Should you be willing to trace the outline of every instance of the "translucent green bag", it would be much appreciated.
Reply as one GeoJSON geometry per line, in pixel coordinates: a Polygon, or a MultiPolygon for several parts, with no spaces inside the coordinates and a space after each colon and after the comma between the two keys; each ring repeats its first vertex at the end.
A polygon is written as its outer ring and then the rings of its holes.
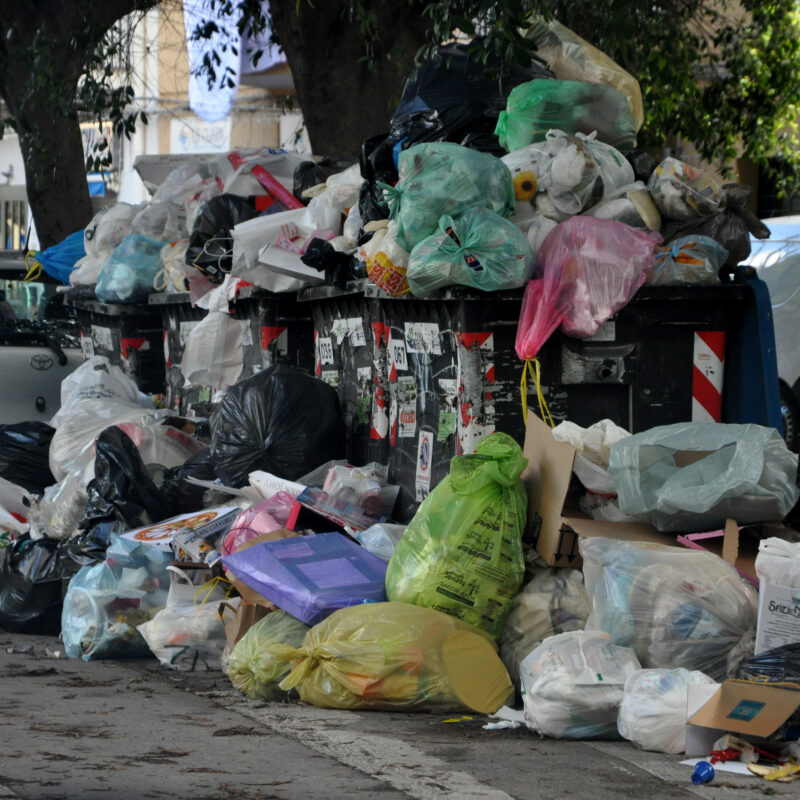
{"type": "Polygon", "coordinates": [[[495,638],[502,633],[513,600],[520,588],[525,568],[521,539],[526,521],[527,497],[520,476],[527,463],[519,445],[507,434],[495,433],[479,440],[475,454],[452,458],[450,473],[423,502],[401,539],[389,564],[386,576],[386,589],[388,599],[436,609],[472,624],[495,638]]]}
{"type": "Polygon", "coordinates": [[[398,221],[397,243],[409,253],[416,244],[435,232],[439,218],[446,214],[458,216],[473,207],[486,207],[506,218],[515,211],[514,188],[510,171],[499,159],[490,154],[469,149],[453,143],[437,142],[414,145],[399,154],[399,181],[396,187],[380,184],[386,193],[390,210],[390,219],[398,221]]]}
{"type": "Polygon", "coordinates": [[[514,224],[485,208],[473,208],[457,219],[445,214],[439,221],[439,231],[418,244],[410,255],[407,277],[412,293],[417,296],[423,297],[444,286],[452,284],[462,284],[486,291],[493,291],[521,287],[530,279],[533,267],[531,248],[526,237],[514,224]]]}
{"type": "Polygon", "coordinates": [[[270,651],[270,646],[276,644],[286,645],[295,648],[301,645],[309,626],[280,609],[270,613],[249,628],[232,650],[229,660],[229,676],[233,685],[248,697],[253,699],[272,700],[283,697],[286,693],[278,688],[278,683],[290,672],[291,664],[274,656],[270,651]]]}
{"type": "Polygon", "coordinates": [[[500,113],[495,132],[502,146],[511,151],[544,139],[549,129],[557,129],[573,135],[579,132],[589,134],[596,130],[598,140],[614,147],[625,155],[636,146],[636,124],[626,97],[619,90],[607,85],[573,81],[536,79],[515,87],[509,95],[506,110],[500,113]]]}

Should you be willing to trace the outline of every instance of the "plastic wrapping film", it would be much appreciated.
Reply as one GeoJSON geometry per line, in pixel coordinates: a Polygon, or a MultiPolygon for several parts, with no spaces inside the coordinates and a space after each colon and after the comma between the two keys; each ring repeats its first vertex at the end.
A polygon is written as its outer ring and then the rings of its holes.
{"type": "Polygon", "coordinates": [[[365,602],[380,602],[385,600],[384,578],[386,570],[386,563],[339,533],[325,533],[261,543],[222,558],[224,566],[249,587],[274,604],[310,625],[316,624],[337,609],[365,602]]]}
{"type": "Polygon", "coordinates": [[[584,575],[592,609],[585,629],[604,631],[611,635],[617,644],[633,647],[644,668],[678,668],[700,670],[717,681],[734,674],[738,663],[752,652],[756,621],[757,597],[752,587],[741,578],[734,567],[710,552],[641,542],[631,542],[595,537],[581,539],[579,547],[584,561],[584,575]]]}

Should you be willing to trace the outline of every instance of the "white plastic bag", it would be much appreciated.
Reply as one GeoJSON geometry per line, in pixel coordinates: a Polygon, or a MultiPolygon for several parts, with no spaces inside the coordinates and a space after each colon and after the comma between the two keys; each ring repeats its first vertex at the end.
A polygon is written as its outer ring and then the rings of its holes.
{"type": "Polygon", "coordinates": [[[187,338],[181,365],[181,372],[187,385],[196,384],[210,386],[216,389],[224,389],[236,382],[244,367],[243,338],[248,321],[233,319],[228,311],[228,298],[235,281],[228,276],[223,284],[202,298],[203,307],[210,309],[208,315],[193,328],[187,338]]]}
{"type": "Polygon", "coordinates": [[[609,635],[601,632],[573,631],[550,637],[524,659],[520,667],[526,725],[544,735],[556,738],[584,739],[597,738],[618,738],[617,718],[626,678],[641,667],[631,648],[616,646],[609,635]]]}
{"type": "Polygon", "coordinates": [[[789,451],[777,429],[750,424],[679,423],[659,427],[622,439],[613,445],[609,462],[609,475],[618,496],[621,512],[632,515],[644,514],[660,531],[673,532],[709,531],[722,528],[729,517],[741,524],[782,520],[800,497],[796,481],[798,456],[789,451]]]}
{"type": "Polygon", "coordinates": [[[541,571],[529,582],[515,598],[504,630],[499,641],[500,655],[511,677],[518,683],[521,661],[546,639],[554,635],[583,629],[590,610],[590,605],[580,570],[548,568],[541,571]]]}
{"type": "Polygon", "coordinates": [[[130,234],[133,220],[142,207],[118,201],[98,211],[84,230],[84,247],[88,255],[108,255],[130,234]]]}
{"type": "Polygon", "coordinates": [[[410,290],[407,278],[407,272],[410,254],[400,247],[397,241],[398,225],[396,221],[390,221],[386,226],[376,230],[372,237],[359,248],[357,257],[365,263],[368,276],[374,284],[392,296],[398,297],[408,294],[410,290]]]}
{"type": "Polygon", "coordinates": [[[688,693],[689,685],[714,684],[713,680],[700,671],[690,671],[679,669],[646,669],[637,671],[630,675],[626,681],[617,723],[620,735],[642,749],[675,754],[685,752],[688,693]]]}
{"type": "Polygon", "coordinates": [[[35,501],[31,494],[24,488],[5,479],[0,476],[0,532],[11,531],[20,534],[29,530],[29,522],[24,522],[16,518],[15,514],[29,521],[31,509],[35,501]]]}
{"type": "Polygon", "coordinates": [[[790,542],[777,537],[770,537],[759,542],[759,550],[755,563],[756,573],[760,581],[766,582],[784,587],[800,589],[800,542],[790,542]]]}
{"type": "Polygon", "coordinates": [[[174,242],[187,237],[186,222],[186,209],[171,201],[162,201],[148,203],[137,213],[131,224],[131,232],[142,235],[165,242],[174,242]]]}
{"type": "Polygon", "coordinates": [[[605,631],[620,645],[633,647],[644,668],[697,668],[717,681],[733,674],[741,660],[752,652],[756,621],[757,598],[753,588],[740,577],[735,568],[711,552],[649,543],[592,537],[581,539],[579,546],[584,562],[583,571],[592,608],[585,629],[605,631]]]}
{"type": "Polygon", "coordinates": [[[554,428],[552,432],[553,438],[557,441],[569,443],[577,451],[573,465],[573,470],[585,488],[598,493],[614,493],[614,488],[608,476],[608,463],[612,445],[631,434],[607,418],[585,429],[569,421],[564,421],[554,428]]]}
{"type": "Polygon", "coordinates": [[[265,147],[260,149],[246,148],[233,151],[210,162],[209,166],[213,175],[221,181],[224,193],[231,193],[243,196],[262,195],[266,192],[263,187],[250,172],[253,167],[259,165],[263,167],[286,189],[291,192],[293,188],[294,170],[307,159],[300,155],[265,147]]]}

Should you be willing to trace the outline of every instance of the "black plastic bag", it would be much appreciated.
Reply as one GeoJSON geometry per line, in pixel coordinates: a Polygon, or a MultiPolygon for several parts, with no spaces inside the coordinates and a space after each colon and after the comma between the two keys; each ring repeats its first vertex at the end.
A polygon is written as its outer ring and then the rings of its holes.
{"type": "Polygon", "coordinates": [[[23,487],[32,493],[41,494],[45,488],[56,482],[49,468],[49,447],[56,429],[40,421],[31,421],[7,425],[0,427],[0,476],[11,482],[23,487]]]}
{"type": "Polygon", "coordinates": [[[737,678],[747,680],[774,682],[800,682],[800,643],[794,643],[776,648],[751,657],[742,662],[738,669],[737,678]]]}
{"type": "Polygon", "coordinates": [[[751,232],[758,240],[770,237],[770,231],[747,207],[752,191],[748,185],[731,183],[722,185],[726,196],[726,207],[710,215],[684,221],[665,221],[661,231],[664,236],[664,247],[673,240],[685,236],[706,236],[715,240],[727,249],[729,254],[724,266],[733,267],[746,261],[751,251],[750,236],[751,232]]]}
{"type": "Polygon", "coordinates": [[[215,283],[221,283],[225,275],[232,269],[232,246],[231,230],[237,224],[260,215],[251,199],[227,193],[213,198],[202,207],[194,223],[185,257],[185,263],[200,270],[208,279],[215,283]]]}
{"type": "Polygon", "coordinates": [[[329,157],[322,159],[318,162],[310,161],[303,162],[296,167],[293,178],[293,195],[303,203],[308,204],[309,198],[303,197],[303,192],[312,187],[325,182],[329,177],[345,170],[356,162],[351,158],[335,158],[329,157]]]}
{"type": "Polygon", "coordinates": [[[209,447],[189,458],[183,465],[167,471],[161,487],[162,493],[169,502],[171,506],[170,516],[201,510],[206,507],[204,497],[207,490],[203,487],[194,485],[188,482],[188,478],[193,477],[201,480],[214,481],[217,477],[209,447]]]}
{"type": "Polygon", "coordinates": [[[643,150],[635,149],[626,156],[633,169],[635,179],[642,182],[647,183],[656,165],[655,158],[649,153],[643,150]]]}
{"type": "Polygon", "coordinates": [[[59,633],[61,628],[62,572],[58,540],[47,538],[33,540],[25,536],[11,542],[0,554],[0,629],[13,632],[54,635],[59,633]]]}
{"type": "Polygon", "coordinates": [[[227,486],[240,487],[247,484],[249,472],[263,470],[289,480],[295,480],[327,461],[345,458],[345,427],[335,389],[317,378],[285,365],[275,365],[233,386],[225,396],[211,419],[212,437],[211,452],[217,475],[227,486]]]}
{"type": "Polygon", "coordinates": [[[554,78],[553,74],[541,60],[532,59],[530,66],[516,66],[501,70],[501,59],[486,40],[476,39],[470,45],[452,44],[442,46],[415,71],[406,83],[399,105],[392,119],[390,133],[395,142],[402,141],[403,149],[424,141],[450,141],[475,149],[500,155],[506,154],[493,132],[500,112],[505,110],[508,96],[513,87],[537,78],[554,78]],[[468,53],[478,46],[487,59],[484,63],[468,53]]]}
{"type": "Polygon", "coordinates": [[[105,522],[121,522],[128,530],[156,522],[170,516],[170,503],[149,476],[138,450],[131,439],[120,428],[112,426],[104,430],[96,440],[95,477],[87,486],[88,500],[87,509],[78,527],[85,530],[105,522]]]}
{"type": "Polygon", "coordinates": [[[347,283],[356,279],[355,265],[356,261],[353,255],[337,251],[333,247],[329,242],[319,238],[314,238],[307,244],[305,252],[300,258],[303,263],[325,274],[325,283],[346,289],[347,283]]]}

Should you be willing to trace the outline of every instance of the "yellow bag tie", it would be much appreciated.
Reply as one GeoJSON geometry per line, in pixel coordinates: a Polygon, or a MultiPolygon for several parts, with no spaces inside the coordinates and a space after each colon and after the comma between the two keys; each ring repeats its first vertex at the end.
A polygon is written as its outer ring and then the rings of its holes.
{"type": "Polygon", "coordinates": [[[32,257],[31,251],[26,251],[25,256],[24,263],[26,270],[26,274],[23,280],[26,282],[30,282],[38,280],[41,276],[43,268],[39,261],[32,257]],[[33,263],[29,266],[29,259],[30,257],[33,263]]]}
{"type": "Polygon", "coordinates": [[[199,610],[206,604],[211,597],[217,587],[227,583],[227,588],[225,591],[225,597],[228,598],[233,588],[233,584],[223,577],[218,575],[198,587],[195,593],[195,598],[194,605],[199,610]]]}
{"type": "Polygon", "coordinates": [[[527,396],[527,377],[529,371],[536,389],[540,415],[543,421],[548,422],[552,429],[555,425],[546,402],[541,385],[541,365],[538,359],[533,359],[525,359],[523,367],[523,371],[520,384],[522,407],[525,425],[527,426],[528,413],[527,396]]]}

